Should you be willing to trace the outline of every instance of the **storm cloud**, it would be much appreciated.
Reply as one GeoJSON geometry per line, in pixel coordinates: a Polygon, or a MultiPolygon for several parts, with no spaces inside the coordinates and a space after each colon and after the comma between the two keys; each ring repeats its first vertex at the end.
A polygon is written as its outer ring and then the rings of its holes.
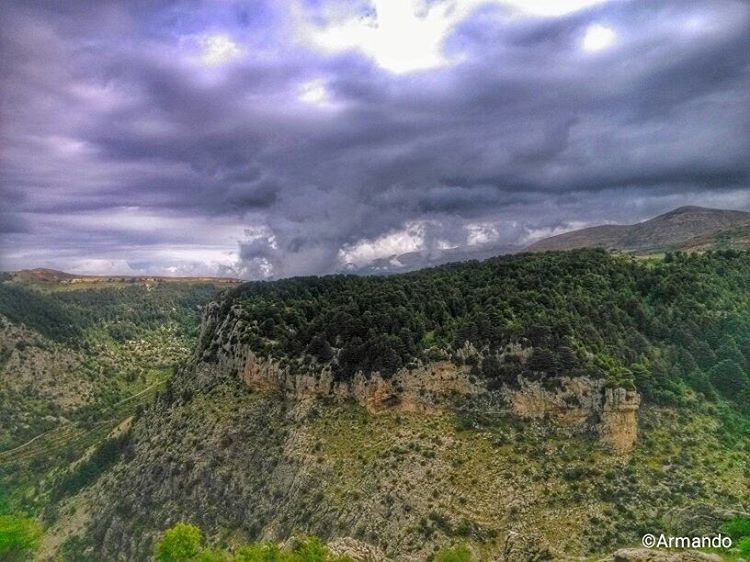
{"type": "Polygon", "coordinates": [[[136,2],[1,2],[0,25],[0,265],[7,269],[43,266],[81,272],[212,274],[265,278],[344,271],[383,271],[433,263],[437,256],[476,256],[521,247],[543,236],[604,222],[634,222],[687,203],[750,210],[750,5],[738,0],[649,2],[424,0],[341,2],[319,0],[136,2]]]}

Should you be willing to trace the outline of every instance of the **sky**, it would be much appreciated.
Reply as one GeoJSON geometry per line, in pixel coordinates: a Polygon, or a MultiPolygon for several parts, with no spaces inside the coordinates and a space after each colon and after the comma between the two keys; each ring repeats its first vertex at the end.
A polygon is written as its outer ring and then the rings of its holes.
{"type": "Polygon", "coordinates": [[[218,275],[257,279],[338,272],[398,271],[437,262],[510,251],[547,236],[595,224],[637,222],[685,204],[750,210],[750,3],[743,1],[452,0],[64,1],[0,1],[0,269],[50,267],[76,273],[111,274],[218,275]]]}

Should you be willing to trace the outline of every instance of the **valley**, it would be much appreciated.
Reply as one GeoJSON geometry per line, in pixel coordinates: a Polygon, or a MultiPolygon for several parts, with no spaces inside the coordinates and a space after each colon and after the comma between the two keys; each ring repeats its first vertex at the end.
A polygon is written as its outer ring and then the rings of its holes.
{"type": "Polygon", "coordinates": [[[106,466],[88,465],[86,474],[76,479],[72,467],[108,439],[128,425],[134,414],[148,405],[163,387],[176,365],[186,360],[194,344],[200,311],[200,304],[211,297],[225,281],[216,285],[188,280],[181,283],[122,279],[90,284],[83,277],[75,287],[60,281],[74,278],[54,272],[36,270],[7,276],[0,285],[0,487],[0,515],[20,513],[36,517],[53,508],[55,498],[95,479],[106,466]]]}
{"type": "MultiPolygon", "coordinates": [[[[70,353],[71,369],[46,379],[43,359],[28,359],[35,369],[17,371],[36,382],[41,400],[7,399],[6,449],[1,453],[5,512],[37,517],[44,529],[37,555],[39,560],[150,560],[164,530],[182,522],[196,526],[216,561],[314,534],[327,543],[332,556],[375,561],[450,560],[456,548],[472,560],[608,560],[617,549],[636,546],[645,532],[715,534],[748,512],[749,464],[750,270],[745,252],[730,251],[672,255],[648,259],[587,250],[565,253],[527,254],[445,266],[389,277],[328,276],[218,287],[175,283],[117,292],[117,316],[100,307],[88,313],[82,302],[116,300],[111,294],[88,294],[51,301],[56,313],[80,314],[75,336],[91,347],[83,348],[67,339],[69,327],[31,339],[37,307],[5,308],[9,334],[32,343],[21,350],[29,358],[70,353]],[[55,386],[88,385],[92,398],[78,391],[75,402],[55,386]],[[114,338],[129,316],[134,326],[129,337],[114,338]],[[51,401],[55,419],[37,405],[51,401]]],[[[42,301],[61,292],[24,287],[24,296],[42,301]]],[[[25,365],[16,346],[6,365],[25,365]]]]}

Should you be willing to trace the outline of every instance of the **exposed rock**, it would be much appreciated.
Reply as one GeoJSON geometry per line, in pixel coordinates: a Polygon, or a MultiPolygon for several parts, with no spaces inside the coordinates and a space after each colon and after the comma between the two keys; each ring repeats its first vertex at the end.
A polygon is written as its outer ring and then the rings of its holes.
{"type": "MultiPolygon", "coordinates": [[[[269,357],[260,357],[240,343],[243,326],[241,307],[236,305],[224,311],[219,303],[211,303],[205,310],[199,346],[196,356],[197,361],[209,359],[228,373],[234,373],[254,390],[282,392],[287,398],[299,401],[324,398],[339,401],[356,401],[373,414],[392,408],[406,412],[435,413],[445,410],[454,396],[471,396],[487,392],[486,386],[471,380],[468,367],[456,365],[448,361],[439,361],[400,371],[387,378],[376,372],[367,376],[359,373],[350,381],[336,381],[328,366],[313,374],[294,374],[269,357]]],[[[537,382],[519,380],[520,389],[505,389],[512,414],[523,419],[540,419],[549,417],[557,422],[597,434],[604,445],[619,453],[629,453],[635,445],[637,437],[637,413],[640,402],[639,393],[621,388],[605,388],[604,381],[580,377],[560,377],[552,390],[537,382]]],[[[516,349],[511,352],[522,354],[524,350],[516,349]]]]}
{"type": "MultiPolygon", "coordinates": [[[[288,397],[297,400],[327,398],[339,401],[353,400],[367,408],[370,413],[377,413],[389,408],[410,412],[433,413],[444,409],[447,397],[474,394],[484,391],[481,387],[470,382],[465,368],[460,368],[448,362],[439,362],[412,369],[403,369],[387,379],[378,373],[366,377],[360,373],[351,381],[335,381],[330,371],[326,368],[315,375],[293,375],[270,359],[261,359],[247,349],[239,355],[244,356],[244,364],[239,371],[240,378],[250,387],[257,390],[279,390],[288,397]]],[[[243,363],[242,358],[233,362],[243,363]]]]}
{"type": "Polygon", "coordinates": [[[612,560],[614,562],[721,562],[721,557],[715,554],[709,554],[696,551],[669,552],[642,548],[629,548],[619,550],[614,553],[612,560]]]}
{"type": "Polygon", "coordinates": [[[640,395],[634,391],[627,391],[622,388],[606,388],[599,427],[599,431],[602,442],[618,452],[628,452],[634,448],[637,437],[637,413],[640,403],[640,395]]]}
{"type": "Polygon", "coordinates": [[[514,415],[523,419],[542,419],[546,417],[552,417],[566,425],[579,426],[587,422],[595,411],[601,410],[603,387],[603,382],[582,377],[576,378],[562,377],[559,381],[559,387],[552,390],[544,388],[539,382],[520,380],[520,389],[509,391],[511,410],[514,415]]]}
{"type": "Polygon", "coordinates": [[[559,381],[559,386],[552,390],[544,388],[540,383],[521,380],[520,389],[510,392],[512,414],[524,419],[539,419],[550,417],[562,423],[575,427],[589,428],[598,433],[603,444],[620,453],[626,453],[632,450],[635,445],[637,437],[637,413],[640,403],[640,395],[634,391],[629,391],[623,388],[605,388],[604,381],[580,377],[576,378],[562,377],[559,381]]]}
{"type": "Polygon", "coordinates": [[[362,542],[350,537],[343,537],[345,538],[334,539],[328,542],[328,546],[333,553],[338,556],[347,556],[355,562],[388,562],[386,555],[378,548],[372,545],[362,542]]]}

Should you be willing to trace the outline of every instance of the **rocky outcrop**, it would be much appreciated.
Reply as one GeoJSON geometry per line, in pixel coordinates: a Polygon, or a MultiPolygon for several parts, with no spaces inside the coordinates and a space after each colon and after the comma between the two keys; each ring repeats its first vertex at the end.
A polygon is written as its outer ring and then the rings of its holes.
{"type": "Polygon", "coordinates": [[[516,416],[525,419],[535,419],[550,418],[569,426],[587,428],[598,434],[603,444],[620,453],[630,452],[635,446],[637,438],[637,413],[640,403],[640,395],[634,391],[629,391],[623,388],[606,388],[603,380],[594,380],[584,377],[562,377],[557,381],[558,385],[551,389],[538,382],[521,381],[520,389],[510,392],[511,411],[516,416]]]}
{"type": "Polygon", "coordinates": [[[602,382],[582,377],[571,378],[567,377],[562,377],[555,388],[548,388],[539,382],[533,382],[521,379],[519,389],[509,391],[511,412],[516,416],[523,419],[534,419],[553,418],[567,425],[576,426],[582,425],[589,421],[593,413],[601,409],[601,398],[603,390],[602,382]]]}
{"type": "Polygon", "coordinates": [[[382,551],[377,547],[349,537],[340,538],[334,539],[328,543],[328,547],[335,555],[348,558],[355,562],[385,562],[389,560],[382,551]]]}
{"type": "MultiPolygon", "coordinates": [[[[239,377],[252,389],[264,391],[279,391],[292,400],[331,399],[338,401],[356,401],[373,414],[392,408],[407,412],[435,413],[444,411],[455,396],[470,396],[488,392],[481,382],[472,382],[468,367],[456,365],[448,361],[439,361],[399,371],[390,377],[375,373],[366,376],[359,372],[351,381],[337,381],[327,366],[311,374],[292,373],[270,357],[261,357],[239,342],[244,327],[241,306],[235,305],[224,311],[219,303],[211,303],[206,309],[201,334],[201,344],[196,355],[196,361],[209,360],[220,365],[221,370],[239,377]]],[[[635,445],[637,437],[637,413],[640,402],[639,393],[621,388],[607,388],[604,381],[580,377],[559,377],[552,386],[520,379],[518,388],[503,390],[511,414],[522,419],[550,419],[571,427],[578,427],[598,435],[603,444],[618,453],[629,453],[635,445]]]]}
{"type": "Polygon", "coordinates": [[[602,442],[614,450],[621,452],[628,452],[634,448],[637,438],[637,414],[640,404],[640,395],[634,391],[628,391],[622,388],[606,388],[600,418],[599,431],[602,442]]]}
{"type": "Polygon", "coordinates": [[[335,381],[329,369],[324,369],[313,375],[299,375],[291,374],[272,360],[259,358],[249,350],[244,351],[244,364],[239,371],[240,378],[250,387],[257,390],[278,390],[294,400],[318,399],[325,398],[340,401],[356,401],[371,413],[378,413],[387,409],[396,409],[410,412],[435,413],[443,410],[449,398],[453,396],[475,394],[482,391],[481,387],[470,382],[465,369],[459,368],[448,362],[438,362],[412,369],[403,369],[387,379],[377,372],[367,377],[357,374],[352,381],[335,381]]]}

